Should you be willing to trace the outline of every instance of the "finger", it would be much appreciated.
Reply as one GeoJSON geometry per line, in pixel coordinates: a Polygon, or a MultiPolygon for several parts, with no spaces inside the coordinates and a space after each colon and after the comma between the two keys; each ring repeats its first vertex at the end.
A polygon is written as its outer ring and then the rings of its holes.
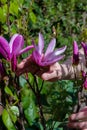
{"type": "Polygon", "coordinates": [[[55,81],[56,80],[61,79],[61,72],[57,70],[53,71],[49,71],[45,73],[43,73],[41,77],[42,77],[43,80],[51,81],[55,81]]]}
{"type": "Polygon", "coordinates": [[[74,121],[87,119],[87,111],[81,111],[75,114],[72,114],[69,118],[70,121],[74,121]]]}
{"type": "Polygon", "coordinates": [[[87,111],[87,106],[86,106],[79,111],[87,111]]]}
{"type": "Polygon", "coordinates": [[[71,124],[71,121],[68,125],[68,127],[73,128],[75,128],[83,130],[87,130],[87,121],[83,122],[72,122],[71,124]]]}
{"type": "Polygon", "coordinates": [[[39,71],[39,68],[36,64],[32,59],[30,55],[29,57],[28,57],[25,59],[21,61],[22,62],[17,65],[16,73],[18,76],[24,73],[32,72],[30,73],[34,74],[38,69],[39,71]]]}

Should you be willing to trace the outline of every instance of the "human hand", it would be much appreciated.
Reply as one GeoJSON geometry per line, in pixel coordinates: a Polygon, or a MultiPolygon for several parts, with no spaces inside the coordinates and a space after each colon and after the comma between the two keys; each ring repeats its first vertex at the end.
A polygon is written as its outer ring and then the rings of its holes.
{"type": "Polygon", "coordinates": [[[61,73],[61,68],[59,64],[58,62],[57,64],[57,62],[49,66],[43,67],[39,66],[33,61],[31,56],[27,57],[26,59],[22,60],[20,64],[17,65],[16,75],[17,73],[17,75],[21,75],[21,74],[30,72],[31,73],[40,77],[44,80],[51,81],[55,81],[59,79],[61,79],[62,71],[61,73]]]}
{"type": "Polygon", "coordinates": [[[69,118],[69,120],[68,127],[73,128],[75,128],[81,130],[87,130],[87,106],[85,107],[79,112],[75,114],[72,114],[69,118]]]}
{"type": "Polygon", "coordinates": [[[39,68],[37,64],[36,66],[36,63],[32,60],[32,56],[30,54],[30,56],[22,60],[17,66],[16,73],[18,76],[25,73],[32,72],[30,73],[35,74],[37,71],[38,73],[39,68]]]}
{"type": "Polygon", "coordinates": [[[38,75],[40,78],[41,76],[44,72],[48,71],[49,67],[41,67],[39,66],[33,61],[32,56],[30,56],[26,58],[21,61],[22,62],[18,64],[17,67],[16,71],[16,75],[19,76],[22,74],[26,73],[30,73],[29,72],[35,75],[38,75]]]}

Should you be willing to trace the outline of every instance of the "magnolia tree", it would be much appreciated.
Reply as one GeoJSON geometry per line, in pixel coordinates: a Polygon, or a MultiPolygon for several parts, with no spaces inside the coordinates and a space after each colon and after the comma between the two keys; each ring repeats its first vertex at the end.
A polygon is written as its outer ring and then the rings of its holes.
{"type": "Polygon", "coordinates": [[[9,130],[15,130],[19,129],[24,130],[31,127],[34,125],[35,129],[42,129],[46,130],[46,123],[44,117],[42,105],[41,100],[41,93],[43,86],[43,81],[39,81],[41,82],[40,84],[37,78],[39,78],[35,75],[32,75],[34,80],[30,82],[31,78],[27,73],[25,77],[24,75],[23,77],[25,80],[27,85],[26,89],[25,87],[21,88],[19,81],[19,77],[16,72],[16,70],[18,62],[19,55],[28,51],[31,49],[33,49],[32,53],[30,55],[33,62],[35,62],[38,67],[41,68],[48,66],[60,60],[64,57],[64,55],[60,55],[65,51],[66,47],[66,46],[59,49],[55,49],[56,41],[56,40],[54,37],[49,44],[45,53],[44,52],[44,40],[42,34],[39,34],[39,38],[38,45],[35,44],[33,40],[31,46],[27,46],[26,48],[22,49],[24,45],[24,41],[23,36],[19,34],[16,34],[12,36],[10,41],[8,44],[8,42],[5,38],[1,36],[0,39],[0,53],[1,57],[0,62],[0,75],[1,79],[0,83],[2,96],[1,97],[1,101],[0,105],[3,107],[2,116],[2,120],[4,125],[2,125],[2,129],[4,126],[9,130]],[[25,96],[26,94],[27,96],[27,97],[25,96]],[[35,99],[35,100],[33,99],[34,97],[35,99]],[[30,126],[30,127],[28,126],[29,124],[30,126]]]}
{"type": "MultiPolygon", "coordinates": [[[[28,46],[23,49],[22,49],[24,45],[24,39],[22,35],[18,34],[14,34],[11,38],[10,42],[8,44],[8,42],[5,38],[1,36],[0,39],[0,79],[1,95],[1,99],[0,103],[1,107],[1,127],[0,125],[1,130],[3,129],[14,130],[37,130],[35,129],[42,130],[51,130],[68,129],[65,125],[67,121],[67,116],[71,113],[66,112],[65,117],[61,115],[60,114],[59,121],[57,119],[53,118],[50,112],[46,107],[50,106],[47,104],[43,105],[43,102],[42,93],[44,85],[44,81],[40,78],[37,76],[38,70],[41,71],[58,61],[64,58],[64,55],[60,55],[66,50],[66,46],[63,47],[58,49],[55,49],[56,43],[56,39],[54,38],[52,39],[44,54],[44,39],[41,33],[39,33],[39,36],[38,45],[35,44],[34,40],[32,40],[32,45],[28,46]],[[21,63],[22,57],[21,59],[22,53],[28,53],[28,51],[30,52],[29,56],[34,64],[34,65],[30,64],[31,67],[32,65],[34,70],[37,65],[37,69],[33,74],[33,70],[31,70],[27,73],[21,74],[20,70],[18,73],[17,69],[17,66],[20,61],[21,63]],[[60,120],[63,119],[65,120],[60,120]]],[[[76,41],[74,41],[73,44],[73,53],[72,64],[75,71],[79,63],[79,51],[78,46],[76,41]]],[[[81,83],[79,89],[78,87],[78,92],[84,91],[83,90],[83,89],[87,89],[87,81],[86,72],[83,71],[85,70],[81,70],[82,83],[81,83]]],[[[86,53],[87,47],[85,43],[81,43],[84,50],[85,57],[87,60],[86,53]]],[[[77,102],[77,108],[76,111],[79,111],[80,107],[79,109],[78,107],[81,104],[77,102]]],[[[75,85],[78,84],[76,78],[75,79],[75,85]]],[[[78,95],[78,101],[80,102],[80,98],[78,95]]],[[[58,100],[62,102],[62,97],[58,100]]],[[[61,106],[59,108],[55,108],[59,111],[58,109],[60,108],[61,110],[61,106]]],[[[71,105],[69,104],[70,109],[71,109],[71,105]]],[[[56,105],[56,99],[55,101],[54,99],[55,103],[56,105]]],[[[56,116],[57,116],[58,112],[57,111],[56,116]]],[[[63,91],[63,88],[60,90],[63,91]]],[[[25,70],[28,68],[24,68],[25,70]]],[[[64,85],[66,86],[65,82],[64,85]]],[[[64,95],[64,91],[63,94],[61,95],[64,95]]],[[[58,96],[58,92],[57,95],[55,96],[58,96]]],[[[47,84],[46,87],[48,87],[47,84]]],[[[54,112],[56,112],[55,109],[54,112]]]]}

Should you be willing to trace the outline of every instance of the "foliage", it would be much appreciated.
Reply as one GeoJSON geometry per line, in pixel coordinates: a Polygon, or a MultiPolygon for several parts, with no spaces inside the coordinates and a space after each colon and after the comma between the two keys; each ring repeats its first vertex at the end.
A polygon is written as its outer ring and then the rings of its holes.
{"type": "MultiPolygon", "coordinates": [[[[60,81],[52,83],[46,82],[43,85],[43,81],[39,78],[35,77],[29,73],[27,79],[25,75],[18,77],[10,70],[10,66],[3,58],[3,63],[5,67],[7,72],[7,76],[0,83],[0,88],[3,95],[1,97],[1,104],[4,109],[0,118],[1,123],[0,124],[0,130],[6,129],[9,130],[18,130],[16,129],[25,130],[62,130],[66,127],[60,123],[68,120],[69,115],[73,112],[74,105],[77,103],[77,93],[79,84],[76,85],[74,81],[60,81]]],[[[78,42],[82,40],[87,42],[87,27],[86,23],[87,19],[87,1],[81,0],[39,0],[0,0],[0,35],[4,36],[8,41],[13,34],[18,33],[23,35],[25,39],[25,46],[30,45],[33,38],[36,42],[38,41],[37,37],[39,32],[42,32],[45,38],[46,43],[45,44],[45,48],[49,43],[48,39],[51,39],[52,37],[56,37],[57,43],[56,47],[61,47],[59,46],[67,45],[66,57],[72,53],[72,44],[73,40],[77,40],[78,42]]],[[[25,53],[19,58],[19,62],[24,58],[28,56],[29,53],[25,53]]]]}

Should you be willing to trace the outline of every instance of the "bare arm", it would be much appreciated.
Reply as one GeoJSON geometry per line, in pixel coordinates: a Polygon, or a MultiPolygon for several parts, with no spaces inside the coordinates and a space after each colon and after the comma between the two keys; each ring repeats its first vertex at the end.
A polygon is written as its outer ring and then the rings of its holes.
{"type": "Polygon", "coordinates": [[[74,67],[72,64],[72,57],[68,58],[68,60],[67,60],[62,64],[57,63],[57,62],[54,64],[47,67],[40,67],[35,64],[31,57],[29,57],[25,59],[19,64],[18,64],[16,73],[18,74],[16,75],[20,75],[27,72],[32,72],[30,73],[35,74],[39,76],[44,80],[53,81],[55,81],[59,79],[61,80],[64,79],[73,79],[75,78],[75,74],[76,72],[76,76],[79,80],[81,77],[81,70],[86,70],[85,63],[85,58],[84,53],[82,49],[81,48],[79,52],[80,56],[80,61],[78,65],[79,66],[74,67]]]}
{"type": "Polygon", "coordinates": [[[84,53],[82,49],[80,49],[79,53],[80,57],[79,55],[80,60],[78,66],[73,66],[72,63],[72,57],[69,57],[68,60],[67,60],[62,64],[56,63],[50,66],[49,71],[44,73],[40,76],[42,76],[42,79],[50,81],[55,81],[59,79],[61,80],[64,79],[69,80],[70,79],[74,79],[76,75],[77,80],[78,79],[79,79],[83,78],[81,76],[81,72],[82,70],[86,71],[85,63],[86,65],[85,60],[85,58],[84,53]]]}

